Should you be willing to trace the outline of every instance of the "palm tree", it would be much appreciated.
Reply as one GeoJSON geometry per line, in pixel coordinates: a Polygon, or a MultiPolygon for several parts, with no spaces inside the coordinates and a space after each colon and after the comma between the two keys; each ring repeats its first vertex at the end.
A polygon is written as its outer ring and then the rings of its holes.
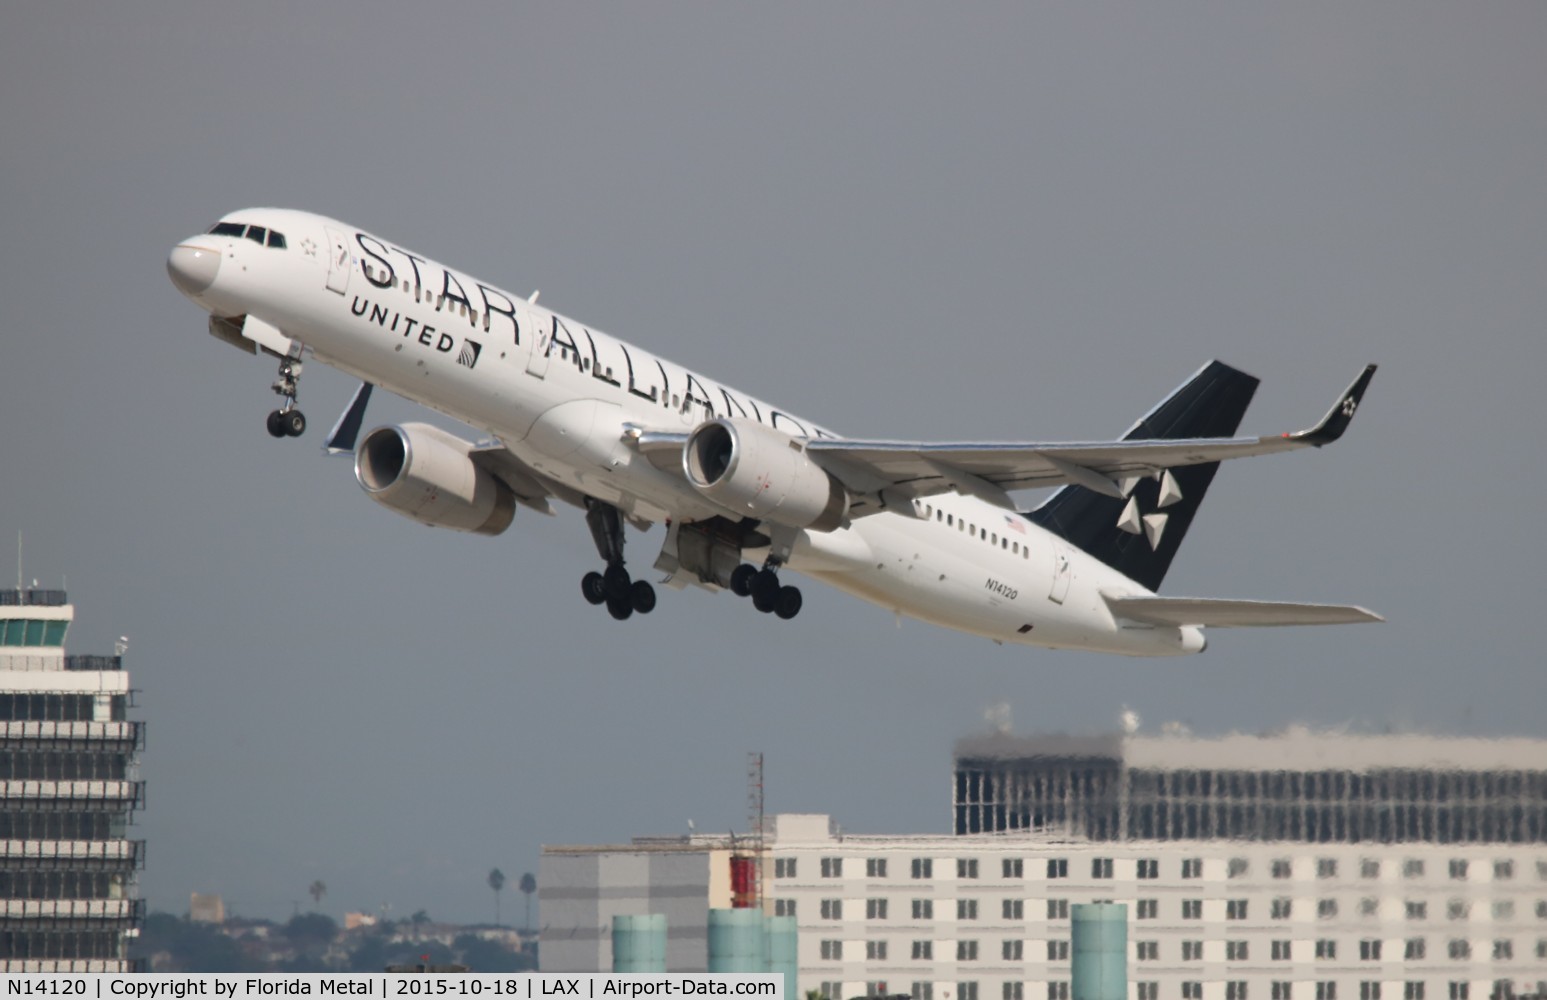
{"type": "Polygon", "coordinates": [[[494,893],[496,908],[496,926],[500,925],[501,920],[500,905],[500,894],[506,882],[506,878],[502,871],[497,867],[488,872],[487,883],[494,893]]]}
{"type": "Polygon", "coordinates": [[[522,875],[519,884],[520,891],[524,894],[526,907],[525,927],[527,934],[531,931],[530,912],[531,895],[537,890],[537,883],[534,875],[528,872],[522,875]]]}
{"type": "Polygon", "coordinates": [[[325,883],[319,879],[313,882],[309,887],[308,891],[314,900],[314,906],[319,905],[322,897],[326,895],[327,889],[325,883]]]}

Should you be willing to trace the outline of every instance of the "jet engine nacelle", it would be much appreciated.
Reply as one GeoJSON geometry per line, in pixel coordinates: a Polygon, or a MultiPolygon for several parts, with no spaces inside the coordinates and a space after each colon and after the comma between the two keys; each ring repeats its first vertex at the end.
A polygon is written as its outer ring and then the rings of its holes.
{"type": "Polygon", "coordinates": [[[506,485],[471,460],[472,444],[434,426],[418,423],[377,427],[360,442],[355,455],[356,478],[370,497],[390,509],[424,524],[486,535],[498,535],[512,524],[516,497],[506,485]]]}
{"type": "Polygon", "coordinates": [[[683,467],[690,482],[706,497],[731,512],[761,520],[769,520],[786,526],[828,531],[843,525],[849,501],[845,488],[808,456],[803,441],[745,418],[721,418],[705,421],[690,434],[684,450],[683,467]]]}

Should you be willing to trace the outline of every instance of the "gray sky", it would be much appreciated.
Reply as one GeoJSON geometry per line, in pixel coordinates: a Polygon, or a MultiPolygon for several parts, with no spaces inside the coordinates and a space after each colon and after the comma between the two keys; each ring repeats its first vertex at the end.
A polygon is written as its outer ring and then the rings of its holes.
{"type": "MultiPolygon", "coordinates": [[[[79,611],[71,649],[102,653],[124,632],[148,733],[145,892],[153,907],[185,911],[189,891],[222,892],[236,913],[284,918],[314,878],[329,884],[324,910],[425,908],[438,919],[490,920],[487,870],[536,871],[539,845],[744,826],[746,751],[765,751],[769,809],[831,812],[855,832],[947,830],[949,748],[1003,698],[1021,729],[1111,729],[1125,703],[1153,726],[1177,718],[1205,731],[1305,723],[1543,736],[1547,685],[1539,644],[1547,248],[1547,7],[1537,3],[842,5],[200,3],[19,5],[0,21],[0,566],[24,529],[27,576],[68,585],[79,611]],[[1086,439],[1116,434],[1205,360],[1218,356],[1265,380],[1242,431],[1270,433],[1308,426],[1366,361],[1383,364],[1349,436],[1328,451],[1237,463],[1223,470],[1166,583],[1167,593],[1364,603],[1390,617],[1386,626],[1214,633],[1206,656],[1154,662],[1011,648],[909,622],[812,583],[800,619],[785,624],[727,596],[664,592],[656,614],[620,625],[582,601],[577,581],[597,560],[579,513],[519,517],[497,540],[424,529],[371,503],[319,442],[353,385],[320,365],[307,366],[301,396],[314,430],[298,443],[264,433],[273,365],[221,346],[165,277],[166,251],[228,210],[274,204],[329,213],[514,290],[541,287],[545,304],[851,435],[936,439],[1086,439]]],[[[634,567],[652,562],[660,531],[629,537],[634,567]]],[[[373,402],[372,420],[415,419],[411,405],[373,402]]]]}

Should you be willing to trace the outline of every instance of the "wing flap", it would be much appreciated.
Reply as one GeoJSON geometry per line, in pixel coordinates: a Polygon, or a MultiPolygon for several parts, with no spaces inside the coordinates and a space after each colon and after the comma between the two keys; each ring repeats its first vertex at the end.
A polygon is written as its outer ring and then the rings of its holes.
{"type": "Polygon", "coordinates": [[[1385,621],[1381,616],[1359,606],[1160,596],[1121,597],[1102,595],[1113,615],[1143,623],[1166,626],[1239,627],[1270,627],[1294,625],[1329,625],[1385,621]]]}

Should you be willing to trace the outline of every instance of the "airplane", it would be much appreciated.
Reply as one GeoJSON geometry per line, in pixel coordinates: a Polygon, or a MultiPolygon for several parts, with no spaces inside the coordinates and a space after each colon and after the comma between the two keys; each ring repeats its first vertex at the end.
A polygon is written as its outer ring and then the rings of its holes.
{"type": "Polygon", "coordinates": [[[352,456],[356,478],[371,500],[425,525],[492,536],[508,529],[518,506],[553,515],[555,501],[582,509],[603,567],[582,576],[582,596],[620,621],[656,608],[655,586],[630,574],[625,562],[625,527],[667,526],[654,568],[671,589],[728,590],[786,621],[799,614],[804,595],[781,571],[800,573],[901,615],[1008,644],[1142,656],[1183,655],[1205,650],[1204,628],[1382,621],[1358,606],[1161,596],[1158,590],[1221,461],[1329,445],[1345,432],[1377,367],[1366,366],[1321,420],[1306,431],[1256,437],[1233,436],[1260,380],[1217,360],[1209,362],[1113,442],[930,443],[852,439],[536,304],[538,295],[520,297],[341,221],[294,209],[254,208],[233,213],[172,248],[166,265],[175,288],[208,313],[208,332],[228,345],[277,358],[279,407],[267,416],[273,437],[300,436],[307,423],[296,402],[304,357],[360,378],[360,387],[327,436],[327,452],[352,456]],[[360,431],[372,387],[383,388],[477,429],[470,439],[418,421],[360,431]],[[1011,492],[1058,488],[1035,509],[1019,510],[1011,492]]]}

